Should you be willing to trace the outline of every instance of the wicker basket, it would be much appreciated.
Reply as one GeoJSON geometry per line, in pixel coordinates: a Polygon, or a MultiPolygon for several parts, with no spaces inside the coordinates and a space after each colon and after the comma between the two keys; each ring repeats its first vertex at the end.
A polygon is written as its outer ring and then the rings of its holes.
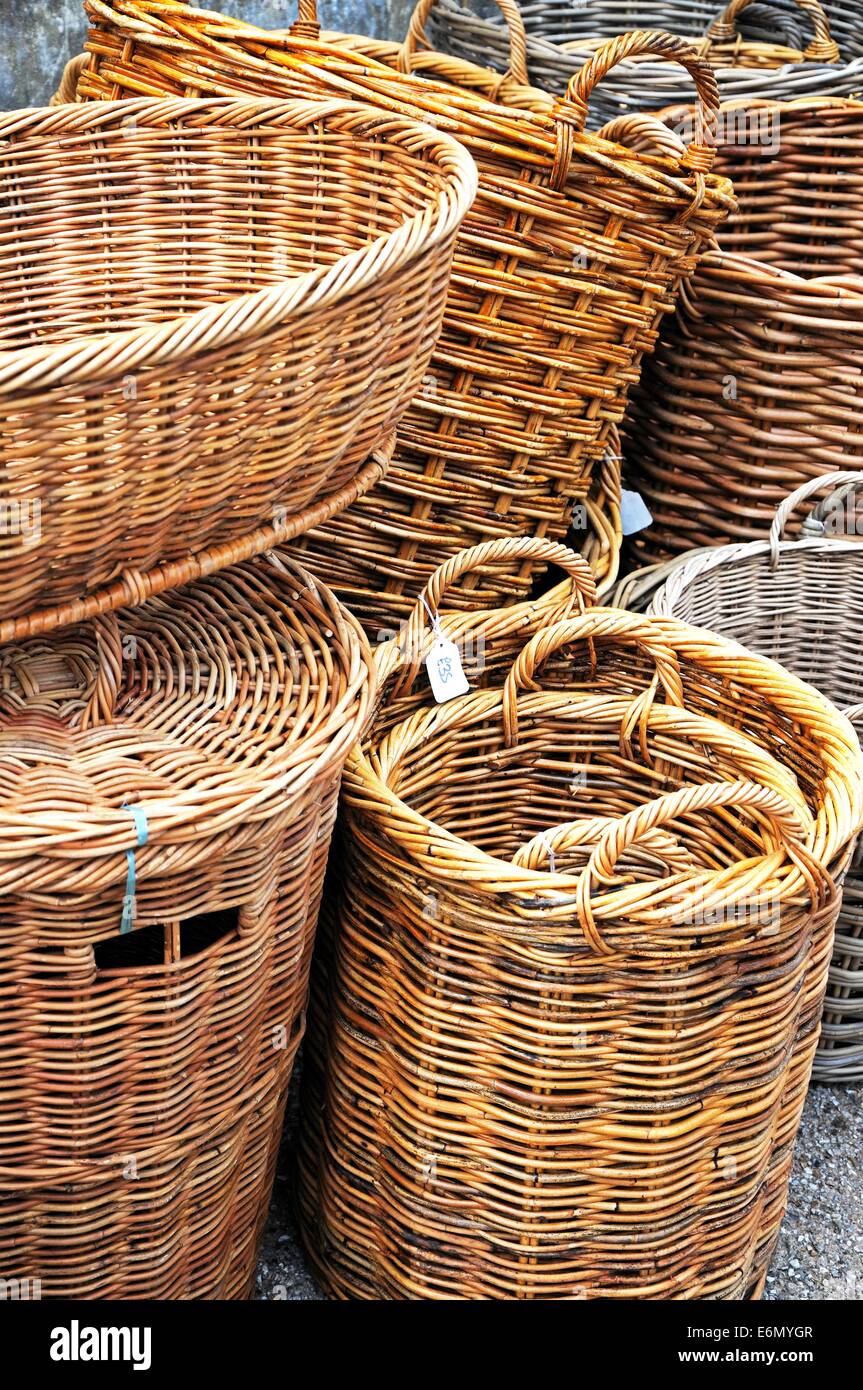
{"type": "MultiPolygon", "coordinates": [[[[644,351],[653,345],[660,316],[672,306],[678,284],[731,205],[727,184],[709,176],[710,153],[699,143],[680,161],[635,155],[582,132],[593,86],[628,52],[649,51],[687,66],[698,84],[708,129],[716,96],[712,73],[681,41],[654,34],[637,34],[597,55],[573,84],[572,100],[557,103],[540,93],[503,83],[487,70],[415,51],[415,23],[405,46],[345,38],[314,42],[315,12],[305,1],[292,36],[267,34],[235,20],[158,0],[124,0],[122,7],[91,0],[90,63],[80,77],[79,94],[88,98],[146,92],[249,88],[277,93],[337,91],[430,119],[455,133],[474,155],[480,168],[480,193],[462,230],[442,337],[424,383],[399,431],[399,446],[386,484],[316,547],[323,577],[331,572],[366,619],[366,602],[386,625],[405,617],[433,569],[464,547],[489,539],[532,534],[563,541],[573,505],[583,505],[644,351]],[[490,102],[505,87],[509,107],[490,102]],[[415,63],[424,80],[399,71],[415,63]]],[[[493,607],[528,597],[533,576],[526,570],[469,588],[460,599],[465,608],[493,607]]]]}
{"type": "Polygon", "coordinates": [[[319,500],[346,487],[394,425],[424,377],[445,304],[455,232],[476,191],[472,159],[448,135],[341,100],[309,102],[206,99],[57,106],[0,117],[3,303],[0,312],[0,463],[5,479],[0,556],[0,618],[14,618],[103,589],[127,571],[144,571],[241,538],[279,516],[311,525],[319,500]]]}
{"type": "MultiPolygon", "coordinates": [[[[857,0],[736,0],[724,10],[719,0],[585,0],[536,0],[521,7],[527,33],[525,77],[551,92],[563,92],[572,75],[599,42],[627,30],[644,27],[663,28],[698,41],[699,51],[715,64],[722,98],[790,100],[799,97],[855,95],[863,89],[863,19],[857,0]]],[[[507,34],[497,18],[476,15],[463,0],[439,0],[428,26],[428,39],[445,52],[504,71],[509,64],[507,34]]],[[[604,85],[592,105],[591,118],[598,126],[620,115],[654,110],[690,100],[673,72],[648,60],[623,64],[604,85]]]]}
{"type": "Polygon", "coordinates": [[[287,1085],[303,1028],[310,954],[343,761],[366,721],[373,698],[370,651],[355,620],[297,563],[278,553],[97,623],[0,650],[0,774],[4,827],[0,875],[0,1061],[4,1106],[0,1132],[0,1265],[6,1277],[39,1279],[46,1298],[244,1298],[253,1276],[258,1235],[266,1214],[287,1085]]]}
{"type": "MultiPolygon", "coordinates": [[[[652,597],[651,612],[711,628],[772,659],[820,689],[851,717],[859,736],[863,734],[863,662],[856,618],[863,584],[863,517],[846,491],[839,492],[805,521],[798,541],[782,540],[789,518],[805,499],[836,484],[857,482],[855,473],[838,473],[811,481],[786,499],[773,523],[770,540],[710,549],[690,555],[639,583],[637,575],[629,583],[629,597],[644,604],[652,597]]],[[[859,859],[846,881],[820,1041],[813,1074],[819,1081],[863,1080],[863,865],[859,859]]]]}
{"type": "Polygon", "coordinates": [[[740,1298],[759,1290],[775,1242],[816,1039],[838,901],[828,870],[841,876],[863,816],[863,762],[851,729],[823,698],[769,662],[683,624],[594,609],[536,634],[502,689],[476,693],[406,719],[365,757],[354,749],[346,770],[345,885],[329,987],[332,1015],[308,1035],[311,1047],[326,1039],[324,1103],[302,1119],[324,1142],[302,1147],[300,1206],[304,1236],[326,1290],[337,1296],[416,1298],[740,1298]],[[539,690],[538,665],[563,647],[573,648],[565,688],[539,690]]]}
{"type": "MultiPolygon", "coordinates": [[[[752,256],[780,270],[807,276],[863,274],[863,102],[844,99],[803,100],[788,102],[726,102],[721,106],[715,168],[733,181],[738,207],[723,225],[719,238],[721,250],[752,256]]],[[[662,112],[662,118],[680,143],[663,147],[681,154],[697,117],[692,107],[678,107],[662,112]]],[[[630,120],[621,120],[610,127],[618,138],[640,149],[654,149],[652,129],[639,136],[630,120]]]]}
{"type": "Polygon", "coordinates": [[[631,551],[644,565],[696,547],[760,538],[788,488],[838,468],[863,465],[863,435],[859,426],[863,401],[863,279],[851,276],[801,278],[748,258],[716,252],[704,258],[691,285],[684,288],[676,317],[669,323],[631,401],[623,432],[626,483],[641,492],[653,517],[653,525],[631,540],[631,551]]]}

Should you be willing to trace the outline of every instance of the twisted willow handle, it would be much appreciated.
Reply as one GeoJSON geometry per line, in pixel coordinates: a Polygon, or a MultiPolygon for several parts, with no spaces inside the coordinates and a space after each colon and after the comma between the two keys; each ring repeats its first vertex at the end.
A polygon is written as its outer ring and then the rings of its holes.
{"type": "Polygon", "coordinates": [[[636,31],[604,43],[569,81],[565,97],[554,104],[554,116],[557,123],[557,140],[551,180],[552,188],[563,189],[569,173],[573,147],[572,134],[585,131],[590,96],[598,83],[621,61],[643,55],[651,55],[666,61],[680,63],[693,78],[698,96],[697,138],[692,141],[680,162],[682,168],[690,169],[702,176],[709,172],[714,158],[714,144],[720,101],[720,93],[713,68],[690,43],[662,31],[636,31]]]}
{"type": "Polygon", "coordinates": [[[428,629],[428,612],[438,616],[447,591],[464,575],[487,566],[521,560],[529,560],[556,565],[567,573],[572,582],[556,618],[564,618],[575,608],[578,612],[597,602],[595,580],[591,570],[584,558],[564,545],[544,538],[524,537],[493,540],[461,551],[442,564],[431,576],[410,614],[404,640],[404,664],[394,691],[396,696],[406,693],[418,676],[428,629]]]}
{"type": "MultiPolygon", "coordinates": [[[[803,53],[804,58],[812,62],[834,63],[840,60],[839,48],[831,36],[827,15],[818,0],[797,0],[798,6],[812,18],[815,36],[803,53]]],[[[708,45],[733,41],[738,37],[737,19],[753,0],[732,0],[724,12],[714,20],[707,32],[708,45]]]]}
{"type": "MultiPolygon", "coordinates": [[[[600,129],[599,136],[611,142],[621,144],[636,152],[663,155],[679,160],[685,157],[686,145],[679,135],[668,126],[662,118],[646,113],[632,113],[616,117],[600,129]]],[[[690,108],[682,108],[688,112],[690,108]]]]}
{"type": "Polygon", "coordinates": [[[577,617],[563,620],[542,630],[531,639],[518,656],[506,679],[502,695],[502,712],[505,742],[509,748],[518,743],[518,693],[527,689],[539,689],[534,680],[535,671],[556,651],[575,642],[614,641],[639,648],[650,655],[656,667],[655,675],[648,689],[634,701],[621,733],[622,741],[627,742],[633,725],[640,724],[642,751],[647,758],[645,733],[647,718],[658,688],[662,688],[668,703],[683,709],[684,701],[681,674],[676,654],[659,632],[656,624],[643,616],[607,608],[594,608],[577,617]]]}
{"type": "MultiPolygon", "coordinates": [[[[526,32],[520,10],[514,0],[496,0],[506,22],[509,34],[510,50],[510,61],[507,75],[520,85],[529,86],[529,81],[526,56],[527,44],[526,32]]],[[[406,74],[412,72],[414,56],[419,49],[429,49],[431,45],[425,33],[425,24],[435,4],[435,0],[419,0],[410,18],[406,36],[398,55],[398,66],[400,71],[406,74]]],[[[305,4],[314,9],[315,0],[300,0],[305,4]]]]}
{"type": "MultiPolygon", "coordinates": [[[[614,822],[613,818],[596,816],[584,818],[559,825],[536,835],[513,855],[511,862],[515,865],[536,870],[553,856],[566,854],[575,848],[595,846],[600,836],[614,822]]],[[[639,838],[641,848],[663,864],[672,873],[697,870],[697,865],[691,853],[672,832],[655,829],[644,832],[639,838]]]]}
{"type": "Polygon", "coordinates": [[[320,24],[318,18],[316,0],[298,0],[298,17],[288,31],[292,38],[309,39],[315,41],[320,37],[320,24]]]}
{"type": "Polygon", "coordinates": [[[616,863],[629,846],[664,823],[696,813],[719,808],[738,807],[758,811],[770,822],[785,851],[799,870],[815,905],[821,905],[836,889],[826,869],[800,842],[799,836],[808,829],[796,807],[777,791],[745,781],[687,785],[642,805],[610,824],[601,835],[579,880],[576,894],[579,922],[588,943],[597,954],[613,954],[613,948],[606,943],[598,930],[591,903],[593,890],[611,880],[616,863]]]}

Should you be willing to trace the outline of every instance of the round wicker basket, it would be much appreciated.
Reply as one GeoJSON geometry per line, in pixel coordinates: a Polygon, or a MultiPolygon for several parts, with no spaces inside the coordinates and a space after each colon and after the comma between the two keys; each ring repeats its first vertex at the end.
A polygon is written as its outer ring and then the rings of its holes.
{"type": "MultiPolygon", "coordinates": [[[[863,736],[863,662],[856,619],[863,597],[863,515],[854,504],[854,489],[861,484],[855,473],[837,473],[812,481],[788,497],[778,512],[769,540],[698,551],[672,566],[658,567],[640,583],[637,575],[627,583],[629,596],[644,605],[652,596],[651,612],[715,630],[770,658],[818,688],[849,716],[858,734],[863,736]],[[800,504],[817,492],[831,489],[844,484],[804,522],[799,540],[783,540],[784,527],[800,504]]],[[[863,1080],[863,866],[859,854],[845,883],[819,1045],[813,1073],[817,1080],[838,1082],[863,1080]]]]}
{"type": "Polygon", "coordinates": [[[311,950],[344,757],[363,729],[374,699],[371,653],[358,625],[323,586],[285,554],[278,553],[84,627],[0,648],[0,1030],[4,1099],[0,1130],[0,1265],[6,1278],[38,1278],[45,1297],[115,1299],[242,1298],[248,1295],[269,1197],[293,1059],[303,1033],[311,950]]]}
{"type": "Polygon", "coordinates": [[[334,1296],[369,1298],[741,1298],[758,1292],[775,1242],[813,1054],[838,902],[831,875],[844,872],[863,814],[863,763],[853,731],[823,698],[772,664],[726,641],[674,622],[591,609],[537,633],[515,664],[503,690],[480,691],[401,721],[366,753],[353,750],[345,781],[344,884],[328,978],[315,1004],[328,1010],[308,1036],[323,1086],[316,1105],[304,1106],[299,1190],[302,1231],[325,1289],[334,1296]],[[571,658],[551,689],[539,688],[539,664],[566,648],[571,658]]]}
{"type": "Polygon", "coordinates": [[[677,315],[666,329],[632,399],[623,432],[626,484],[642,493],[654,523],[628,543],[641,564],[660,561],[694,547],[760,538],[790,486],[844,467],[863,466],[863,434],[859,428],[863,396],[863,278],[834,276],[803,278],[746,257],[718,252],[707,255],[682,295],[677,315]]]}

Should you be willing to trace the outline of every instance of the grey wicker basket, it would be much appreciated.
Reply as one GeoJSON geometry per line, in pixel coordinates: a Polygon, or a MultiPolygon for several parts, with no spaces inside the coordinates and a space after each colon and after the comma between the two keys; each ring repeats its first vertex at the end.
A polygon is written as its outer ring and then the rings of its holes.
{"type": "MultiPolygon", "coordinates": [[[[633,29],[666,29],[683,37],[700,38],[717,66],[721,97],[788,100],[806,96],[847,96],[863,93],[863,0],[736,0],[726,11],[721,0],[539,0],[521,7],[528,38],[527,61],[530,80],[537,86],[561,94],[598,42],[633,29]],[[821,11],[835,48],[828,48],[821,11]],[[712,25],[715,33],[712,44],[705,37],[712,25]],[[770,54],[751,45],[770,45],[770,54]],[[789,50],[785,62],[780,48],[789,50]]],[[[503,17],[491,0],[437,0],[427,26],[428,41],[441,51],[505,72],[509,65],[509,40],[503,17]]],[[[674,73],[653,62],[630,61],[621,65],[601,84],[589,116],[597,128],[619,116],[689,102],[692,96],[674,73]]]]}
{"type": "MultiPolygon", "coordinates": [[[[778,510],[768,540],[702,549],[635,573],[620,584],[613,601],[617,606],[641,610],[716,631],[775,661],[821,691],[847,714],[863,742],[863,648],[860,637],[863,614],[863,481],[858,473],[843,472],[812,479],[792,493],[778,510]],[[787,523],[799,503],[826,489],[830,495],[804,520],[797,540],[781,539],[787,523]]],[[[859,847],[844,886],[813,1079],[838,1083],[863,1080],[863,856],[859,847]]]]}

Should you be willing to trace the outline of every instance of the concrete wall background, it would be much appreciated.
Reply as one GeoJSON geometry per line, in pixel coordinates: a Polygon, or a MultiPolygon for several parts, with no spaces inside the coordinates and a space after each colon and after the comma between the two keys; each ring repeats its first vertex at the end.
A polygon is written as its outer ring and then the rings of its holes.
{"type": "MultiPolygon", "coordinates": [[[[47,102],[55,92],[66,60],[81,52],[87,27],[82,0],[0,0],[0,108],[7,110],[47,102]]],[[[381,37],[403,38],[413,0],[318,0],[322,26],[381,37]]],[[[202,8],[218,9],[269,29],[287,28],[296,16],[296,0],[208,0],[200,0],[202,8]]]]}

